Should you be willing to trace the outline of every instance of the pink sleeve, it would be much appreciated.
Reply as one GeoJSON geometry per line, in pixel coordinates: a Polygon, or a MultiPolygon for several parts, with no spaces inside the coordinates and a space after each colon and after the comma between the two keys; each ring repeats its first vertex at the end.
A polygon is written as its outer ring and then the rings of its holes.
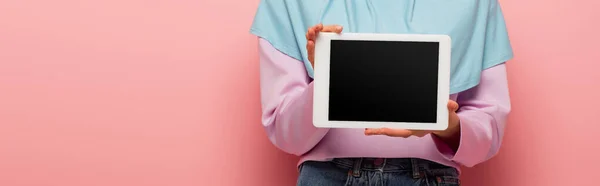
{"type": "Polygon", "coordinates": [[[312,122],[313,92],[313,84],[307,74],[304,66],[302,62],[284,54],[276,49],[266,40],[259,39],[260,71],[260,85],[262,109],[262,122],[264,127],[271,142],[280,149],[288,153],[296,155],[301,155],[312,149],[325,135],[328,131],[328,129],[314,127],[312,122]]]}
{"type": "Polygon", "coordinates": [[[497,65],[482,72],[481,81],[479,85],[473,88],[458,94],[457,98],[460,108],[457,113],[460,119],[461,134],[459,147],[455,153],[438,138],[433,137],[441,153],[447,158],[464,166],[471,167],[482,162],[486,161],[496,155],[501,145],[503,135],[507,117],[511,109],[507,80],[506,69],[505,64],[497,65]]]}

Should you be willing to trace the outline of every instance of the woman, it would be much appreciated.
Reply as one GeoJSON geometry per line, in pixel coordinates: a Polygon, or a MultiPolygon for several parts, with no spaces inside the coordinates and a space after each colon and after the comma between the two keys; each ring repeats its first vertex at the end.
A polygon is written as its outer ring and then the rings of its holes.
{"type": "Polygon", "coordinates": [[[263,108],[262,122],[272,143],[283,151],[300,156],[298,185],[459,185],[459,166],[470,167],[488,160],[497,153],[501,144],[506,118],[510,110],[510,105],[506,74],[505,62],[512,59],[513,55],[502,12],[497,0],[263,0],[260,4],[251,30],[259,39],[261,78],[261,96],[263,108]],[[448,108],[450,112],[448,130],[436,132],[384,129],[337,129],[315,128],[312,124],[313,63],[314,43],[319,32],[343,32],[444,34],[449,35],[452,39],[451,80],[448,108]]]}

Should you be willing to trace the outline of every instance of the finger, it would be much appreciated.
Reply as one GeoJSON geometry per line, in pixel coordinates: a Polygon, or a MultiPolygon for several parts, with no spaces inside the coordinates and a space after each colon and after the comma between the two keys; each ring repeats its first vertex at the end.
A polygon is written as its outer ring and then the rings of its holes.
{"type": "Polygon", "coordinates": [[[322,31],[323,27],[324,27],[323,24],[320,23],[312,27],[316,33],[316,34],[321,31],[322,31]]]}
{"type": "Polygon", "coordinates": [[[320,23],[316,25],[315,28],[317,31],[321,31],[323,29],[323,25],[324,24],[320,23]]]}
{"type": "Polygon", "coordinates": [[[313,35],[312,40],[315,40],[319,33],[320,32],[322,31],[323,27],[323,26],[324,25],[320,24],[314,27],[314,29],[315,33],[314,31],[314,37],[313,35]]]}
{"type": "Polygon", "coordinates": [[[314,69],[314,53],[315,45],[314,41],[310,40],[308,40],[306,48],[307,46],[308,57],[309,61],[313,67],[314,69]]]}
{"type": "Polygon", "coordinates": [[[311,27],[307,33],[307,39],[310,40],[315,40],[320,31],[324,30],[323,29],[323,25],[321,23],[316,25],[312,27],[311,27]]]}
{"type": "Polygon", "coordinates": [[[327,25],[329,26],[324,26],[322,30],[320,31],[325,32],[330,32],[341,33],[343,29],[343,27],[339,25],[327,25]]]}
{"type": "Polygon", "coordinates": [[[419,130],[417,131],[411,131],[413,132],[413,136],[422,137],[426,136],[428,134],[432,132],[430,131],[419,130]]]}
{"type": "Polygon", "coordinates": [[[316,32],[314,27],[312,27],[308,29],[307,34],[307,40],[315,40],[316,36],[316,32]]]}
{"type": "Polygon", "coordinates": [[[344,29],[341,26],[337,25],[332,25],[324,26],[321,24],[319,24],[309,28],[305,36],[307,40],[315,40],[319,32],[323,31],[324,32],[331,32],[342,33],[340,32],[344,29]]]}
{"type": "Polygon", "coordinates": [[[403,129],[394,129],[384,128],[381,128],[377,129],[366,129],[365,131],[365,135],[385,135],[395,137],[405,137],[403,138],[409,137],[412,135],[412,131],[403,129]]]}
{"type": "Polygon", "coordinates": [[[456,112],[459,108],[459,107],[458,103],[452,100],[449,100],[447,106],[449,111],[452,112],[456,112]]]}
{"type": "Polygon", "coordinates": [[[383,135],[382,130],[378,128],[367,128],[364,133],[366,134],[364,135],[383,135]]]}

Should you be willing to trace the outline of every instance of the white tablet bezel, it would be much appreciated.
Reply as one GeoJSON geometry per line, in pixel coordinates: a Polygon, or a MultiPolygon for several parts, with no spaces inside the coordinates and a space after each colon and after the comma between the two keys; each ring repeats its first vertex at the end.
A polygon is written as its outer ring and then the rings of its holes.
{"type": "Polygon", "coordinates": [[[324,128],[395,128],[415,130],[445,130],[448,125],[448,112],[447,105],[449,97],[450,68],[451,54],[451,40],[449,36],[445,35],[405,34],[385,34],[363,33],[344,33],[340,34],[332,33],[319,33],[315,43],[314,93],[313,102],[313,123],[315,127],[324,128]],[[377,122],[355,121],[329,121],[328,117],[329,103],[329,86],[330,58],[331,40],[357,40],[384,41],[439,42],[438,90],[437,99],[437,123],[394,122],[377,122]]]}

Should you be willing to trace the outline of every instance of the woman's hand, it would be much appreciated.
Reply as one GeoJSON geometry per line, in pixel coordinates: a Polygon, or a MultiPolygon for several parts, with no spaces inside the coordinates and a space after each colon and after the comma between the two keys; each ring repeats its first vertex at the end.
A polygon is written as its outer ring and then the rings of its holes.
{"type": "Polygon", "coordinates": [[[338,33],[338,34],[342,32],[343,27],[338,25],[331,25],[323,26],[322,24],[318,24],[314,26],[310,28],[309,28],[306,34],[307,44],[306,46],[308,54],[308,58],[310,62],[312,67],[314,68],[314,57],[315,41],[317,36],[319,32],[331,32],[338,33]]]}
{"type": "Polygon", "coordinates": [[[365,135],[385,135],[395,137],[401,137],[406,138],[412,136],[422,137],[426,135],[431,133],[439,137],[443,140],[448,142],[453,141],[459,136],[460,132],[460,121],[456,112],[460,106],[454,101],[450,100],[447,105],[449,112],[449,121],[448,128],[443,131],[433,131],[417,130],[395,129],[384,128],[378,129],[365,129],[365,135]]]}

